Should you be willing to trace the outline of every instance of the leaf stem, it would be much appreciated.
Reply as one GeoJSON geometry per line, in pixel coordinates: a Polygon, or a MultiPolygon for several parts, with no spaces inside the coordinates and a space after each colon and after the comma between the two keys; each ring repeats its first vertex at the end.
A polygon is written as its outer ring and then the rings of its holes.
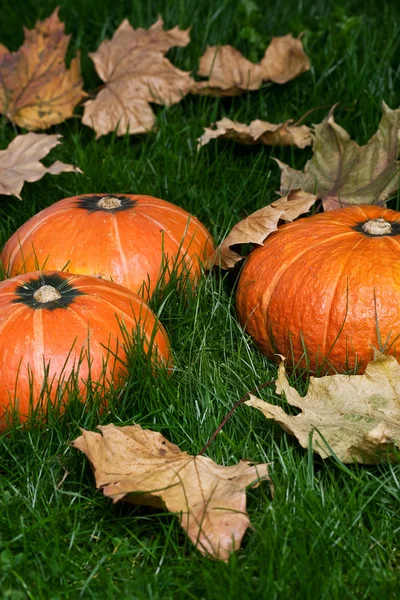
{"type": "Polygon", "coordinates": [[[317,107],[316,107],[309,110],[305,113],[294,123],[293,122],[293,126],[297,126],[307,117],[314,112],[315,112],[322,109],[330,108],[332,106],[330,105],[322,105],[317,107]]]}
{"type": "Polygon", "coordinates": [[[225,425],[228,420],[238,407],[241,404],[246,400],[249,395],[255,393],[264,388],[271,385],[275,382],[275,379],[272,379],[257,387],[249,391],[238,400],[233,406],[221,422],[217,428],[204,446],[198,454],[198,456],[203,455],[208,448],[225,425]]]}

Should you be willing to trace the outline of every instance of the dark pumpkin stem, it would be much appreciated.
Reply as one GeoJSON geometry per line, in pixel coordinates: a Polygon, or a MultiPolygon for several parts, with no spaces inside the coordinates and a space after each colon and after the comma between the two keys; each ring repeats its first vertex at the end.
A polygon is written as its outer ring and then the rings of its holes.
{"type": "Polygon", "coordinates": [[[276,381],[273,379],[253,389],[248,392],[238,400],[224,418],[212,435],[204,446],[198,454],[198,456],[203,455],[204,453],[215,439],[218,434],[222,429],[225,425],[228,420],[235,411],[251,394],[256,393],[260,390],[273,384],[276,381]]]}

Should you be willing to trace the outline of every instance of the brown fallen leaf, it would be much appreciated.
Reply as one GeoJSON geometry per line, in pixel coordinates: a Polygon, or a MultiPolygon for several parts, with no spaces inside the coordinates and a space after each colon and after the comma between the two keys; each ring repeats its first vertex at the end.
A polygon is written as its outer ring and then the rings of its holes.
{"type": "Polygon", "coordinates": [[[285,36],[273,37],[271,43],[267,48],[264,56],[260,63],[261,68],[264,81],[272,81],[279,84],[284,84],[310,69],[310,62],[304,51],[302,43],[300,38],[296,39],[290,34],[285,36]]]}
{"type": "Polygon", "coordinates": [[[263,81],[271,81],[282,84],[296,77],[310,68],[310,62],[304,50],[300,39],[296,39],[289,33],[287,36],[274,37],[265,52],[263,59],[257,64],[248,60],[236,49],[230,45],[220,46],[208,46],[200,61],[198,75],[204,77],[208,77],[208,81],[195,82],[192,91],[197,94],[217,96],[236,96],[246,91],[259,89],[263,81]]]}
{"type": "Polygon", "coordinates": [[[101,433],[82,430],[82,435],[73,442],[73,446],[85,453],[92,465],[97,487],[102,488],[105,496],[110,497],[116,502],[122,499],[137,504],[147,505],[177,513],[181,526],[195,546],[203,554],[222,560],[228,560],[230,553],[239,548],[243,536],[250,523],[246,510],[246,487],[256,487],[261,480],[269,480],[266,463],[255,465],[244,460],[233,466],[222,466],[203,456],[191,456],[177,447],[157,432],[142,429],[139,425],[120,427],[111,425],[99,426],[101,433]]]}
{"type": "Polygon", "coordinates": [[[232,46],[227,45],[223,46],[207,46],[206,51],[200,59],[199,68],[197,74],[203,77],[208,77],[207,81],[194,82],[192,93],[216,96],[234,96],[239,95],[246,91],[259,89],[262,83],[262,77],[260,65],[255,64],[248,60],[236,49],[232,46]]]}
{"type": "Polygon", "coordinates": [[[83,82],[80,72],[79,57],[72,58],[68,71],[65,66],[65,57],[70,37],[64,34],[64,24],[58,19],[58,7],[49,18],[43,21],[37,21],[34,30],[24,29],[25,41],[17,52],[9,52],[4,46],[0,46],[0,113],[5,115],[18,126],[31,130],[45,129],[59,123],[72,116],[75,107],[86,95],[82,88],[83,82]]]}
{"type": "Polygon", "coordinates": [[[275,158],[281,170],[281,194],[287,194],[289,190],[298,188],[315,193],[322,202],[325,211],[348,205],[367,204],[384,204],[385,200],[398,190],[400,179],[400,164],[397,160],[400,152],[400,108],[392,110],[383,102],[383,115],[378,130],[364,146],[360,146],[350,138],[349,134],[334,121],[333,111],[319,124],[314,126],[313,158],[306,164],[304,171],[295,170],[275,158]]]}
{"type": "Polygon", "coordinates": [[[260,410],[267,419],[274,419],[288,432],[296,436],[302,446],[307,449],[312,435],[313,450],[323,458],[335,455],[344,463],[356,462],[373,464],[389,458],[394,461],[400,461],[400,365],[394,357],[375,352],[374,360],[369,363],[364,374],[348,376],[340,374],[318,378],[311,376],[307,396],[301,397],[295,388],[290,386],[286,374],[283,359],[279,367],[276,389],[278,393],[284,393],[288,403],[302,411],[298,416],[290,416],[281,407],[267,403],[253,396],[245,403],[260,410]]]}
{"type": "Polygon", "coordinates": [[[10,143],[7,149],[0,151],[0,194],[9,195],[14,195],[21,200],[20,193],[25,182],[34,182],[40,179],[47,173],[55,175],[65,172],[74,172],[83,173],[78,167],[58,161],[54,162],[50,167],[46,167],[39,161],[49,153],[52,148],[61,143],[59,140],[62,136],[58,134],[52,135],[30,133],[18,136],[10,143]]]}
{"type": "Polygon", "coordinates": [[[216,128],[205,128],[204,134],[198,138],[198,149],[207,144],[212,140],[220,137],[238,142],[244,144],[253,144],[260,143],[268,145],[272,145],[288,146],[293,145],[302,148],[312,144],[312,139],[310,129],[304,125],[301,126],[291,125],[293,121],[289,120],[284,123],[278,124],[274,124],[260,120],[254,120],[248,125],[225,118],[215,122],[216,128]]]}
{"type": "Polygon", "coordinates": [[[99,77],[105,82],[105,86],[97,95],[95,99],[86,101],[82,122],[96,131],[96,138],[116,130],[118,135],[144,133],[152,129],[156,118],[149,103],[168,105],[179,102],[191,89],[193,81],[189,73],[178,69],[163,55],[174,46],[186,46],[190,41],[189,30],[182,31],[177,27],[167,31],[163,29],[163,22],[160,17],[148,30],[140,28],[135,30],[127,20],[123,21],[110,40],[103,41],[96,52],[90,54],[99,77]]]}
{"type": "Polygon", "coordinates": [[[316,196],[301,190],[292,190],[289,194],[273,202],[269,205],[256,211],[235,225],[211,257],[209,263],[210,269],[214,264],[219,265],[224,269],[230,269],[239,261],[246,257],[243,256],[230,248],[235,245],[252,243],[262,245],[266,238],[278,228],[279,220],[292,221],[302,214],[308,212],[316,200],[316,196]]]}

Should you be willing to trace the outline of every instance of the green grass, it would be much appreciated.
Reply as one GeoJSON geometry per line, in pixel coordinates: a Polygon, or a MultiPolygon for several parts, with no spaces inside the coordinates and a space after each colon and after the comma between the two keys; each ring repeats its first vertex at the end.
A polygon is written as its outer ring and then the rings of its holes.
{"type": "MultiPolygon", "coordinates": [[[[334,460],[322,461],[301,449],[295,440],[247,406],[240,406],[206,453],[218,463],[232,464],[241,458],[270,462],[277,493],[272,503],[266,484],[248,493],[249,512],[254,529],[246,534],[242,548],[226,565],[204,559],[186,539],[173,515],[111,502],[94,489],[93,477],[86,459],[69,445],[82,427],[94,429],[98,423],[137,423],[161,432],[191,454],[199,451],[237,399],[249,390],[275,376],[276,368],[256,350],[236,321],[233,294],[238,272],[224,274],[213,273],[202,280],[197,294],[188,296],[171,286],[152,302],[171,338],[176,369],[171,379],[142,371],[140,359],[131,358],[129,383],[117,401],[112,399],[109,410],[99,416],[95,405],[87,411],[74,402],[62,418],[50,418],[47,426],[28,429],[16,428],[0,437],[0,597],[7,599],[55,600],[73,598],[191,599],[250,598],[353,599],[398,598],[400,586],[399,512],[400,474],[399,466],[345,467],[334,460]]],[[[313,69],[285,86],[264,86],[260,91],[229,99],[188,97],[172,108],[155,107],[158,129],[149,135],[118,138],[111,135],[98,139],[75,118],[53,129],[65,138],[45,162],[58,159],[79,164],[85,175],[65,174],[24,185],[22,203],[11,197],[0,198],[0,235],[2,244],[30,215],[64,197],[89,192],[148,193],[176,203],[200,217],[219,242],[235,221],[276,198],[280,173],[272,158],[277,157],[300,169],[311,155],[310,150],[246,148],[221,141],[196,152],[196,139],[210,122],[225,115],[246,122],[256,118],[277,121],[300,117],[309,109],[337,103],[336,119],[361,144],[373,134],[380,119],[382,98],[394,109],[400,105],[399,36],[400,12],[396,2],[287,0],[283,3],[259,2],[228,0],[145,1],[63,0],[60,15],[72,35],[71,52],[81,50],[85,89],[91,91],[100,84],[88,55],[126,16],[134,26],[149,26],[160,12],[168,26],[192,27],[190,47],[169,52],[178,67],[193,70],[207,44],[232,43],[255,61],[273,35],[304,32],[304,41],[313,69]]],[[[22,27],[48,16],[58,2],[51,0],[27,0],[21,12],[14,1],[2,0],[0,42],[15,51],[23,41],[22,27]]],[[[16,133],[6,119],[0,120],[0,144],[4,149],[16,133]]],[[[322,107],[305,120],[308,124],[322,120],[328,110],[322,107]]],[[[259,394],[275,402],[281,401],[270,388],[259,394]]]]}

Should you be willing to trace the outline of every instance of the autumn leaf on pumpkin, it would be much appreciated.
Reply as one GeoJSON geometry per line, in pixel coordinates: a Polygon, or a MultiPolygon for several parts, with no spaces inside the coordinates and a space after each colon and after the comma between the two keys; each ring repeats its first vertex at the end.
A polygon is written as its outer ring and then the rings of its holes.
{"type": "Polygon", "coordinates": [[[93,468],[97,487],[102,489],[105,496],[112,498],[114,502],[121,500],[163,509],[177,514],[181,526],[200,553],[222,560],[227,560],[231,552],[239,548],[243,536],[250,523],[246,510],[246,487],[257,487],[261,480],[269,480],[266,464],[254,465],[244,460],[232,466],[220,466],[206,456],[190,456],[156,432],[142,429],[139,425],[119,427],[111,425],[99,426],[101,433],[82,430],[82,435],[73,442],[73,446],[85,453],[93,468]]]}
{"type": "Polygon", "coordinates": [[[288,403],[303,412],[295,416],[288,415],[280,406],[272,405],[253,396],[245,403],[260,410],[266,418],[275,420],[289,433],[295,435],[304,448],[308,448],[311,434],[313,450],[323,458],[335,455],[344,463],[357,462],[371,464],[377,463],[384,459],[400,460],[400,365],[394,357],[375,352],[374,360],[369,363],[363,375],[346,375],[338,374],[319,378],[311,376],[307,396],[301,397],[297,390],[289,385],[284,366],[284,360],[280,363],[276,387],[277,393],[284,393],[288,403]]]}
{"type": "Polygon", "coordinates": [[[239,261],[246,258],[231,248],[234,246],[249,243],[261,245],[270,234],[277,230],[278,226],[280,220],[287,221],[292,221],[302,214],[308,212],[316,200],[316,196],[301,190],[293,190],[287,195],[256,211],[235,225],[212,256],[210,257],[209,266],[215,265],[219,265],[224,269],[230,269],[239,261]]]}
{"type": "Polygon", "coordinates": [[[284,123],[274,124],[260,120],[254,120],[248,125],[225,118],[215,122],[215,128],[205,128],[204,134],[198,138],[198,149],[207,144],[213,139],[219,138],[223,138],[245,144],[254,144],[259,143],[267,145],[291,146],[292,145],[302,148],[312,144],[310,129],[304,125],[300,126],[292,125],[292,120],[289,120],[284,123]]]}
{"type": "Polygon", "coordinates": [[[383,115],[378,130],[364,146],[360,146],[350,138],[349,134],[334,121],[333,110],[323,122],[314,126],[313,157],[306,165],[303,171],[296,170],[275,158],[281,170],[281,194],[287,194],[289,190],[300,188],[309,192],[316,193],[318,198],[322,200],[324,210],[330,210],[348,205],[369,204],[382,204],[398,190],[400,179],[400,162],[397,160],[400,152],[400,108],[392,110],[383,102],[383,115]]]}
{"type": "Polygon", "coordinates": [[[274,37],[265,52],[263,59],[257,64],[248,60],[236,49],[230,45],[220,46],[208,46],[204,54],[201,58],[197,75],[204,77],[208,77],[208,81],[195,82],[192,92],[204,95],[221,96],[235,96],[247,91],[259,89],[263,81],[270,81],[281,84],[285,83],[310,69],[310,62],[304,51],[301,40],[289,35],[278,37],[274,37]]]}
{"type": "Polygon", "coordinates": [[[54,162],[50,167],[46,167],[39,161],[47,155],[53,147],[61,143],[59,140],[62,136],[58,134],[52,135],[30,133],[18,136],[10,143],[7,149],[0,151],[0,194],[9,195],[13,195],[21,199],[20,193],[25,182],[34,182],[40,179],[47,173],[55,175],[65,172],[74,172],[83,173],[78,167],[58,161],[54,162]]]}
{"type": "Polygon", "coordinates": [[[90,54],[98,75],[106,83],[95,99],[86,101],[82,122],[96,131],[96,138],[116,130],[118,135],[145,133],[152,129],[156,118],[149,103],[169,105],[179,102],[190,90],[193,82],[190,74],[175,67],[164,55],[171,48],[175,46],[185,47],[189,42],[189,30],[181,30],[177,27],[167,31],[163,29],[163,22],[160,17],[148,30],[140,28],[135,30],[127,20],[123,21],[110,40],[103,41],[96,52],[90,54]]]}
{"type": "Polygon", "coordinates": [[[0,112],[18,126],[31,130],[45,129],[62,122],[72,116],[75,107],[86,95],[82,88],[83,82],[80,72],[79,57],[72,58],[68,71],[65,66],[65,57],[70,37],[64,34],[64,24],[58,19],[58,8],[50,17],[43,21],[38,21],[32,30],[24,29],[25,40],[18,52],[9,52],[4,46],[0,45],[0,112]]]}

